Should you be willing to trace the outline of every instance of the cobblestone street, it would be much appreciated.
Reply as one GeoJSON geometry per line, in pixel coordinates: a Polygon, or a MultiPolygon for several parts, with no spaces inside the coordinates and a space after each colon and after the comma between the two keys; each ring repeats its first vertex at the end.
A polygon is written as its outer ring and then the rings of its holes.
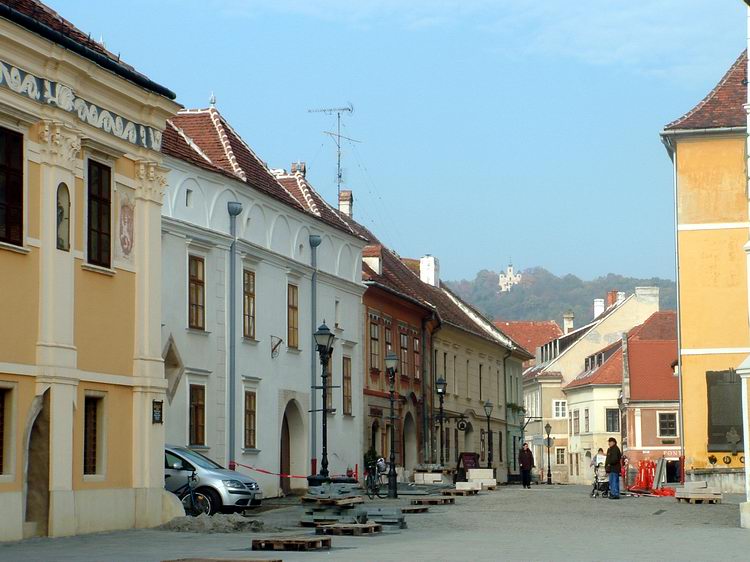
{"type": "MultiPolygon", "coordinates": [[[[750,548],[750,532],[739,528],[738,497],[726,497],[720,505],[695,505],[678,503],[672,498],[624,498],[619,501],[588,498],[588,488],[580,486],[535,486],[530,490],[510,486],[474,497],[458,497],[454,506],[431,507],[428,514],[407,515],[408,529],[387,530],[380,536],[334,537],[332,551],[303,553],[287,552],[254,552],[250,550],[251,539],[271,534],[194,534],[151,530],[119,532],[60,539],[39,539],[0,545],[0,560],[5,562],[52,561],[155,561],[200,557],[227,559],[339,560],[534,560],[669,560],[746,559],[750,548]]],[[[309,530],[294,527],[303,509],[291,500],[280,501],[281,507],[262,512],[259,516],[267,526],[283,530],[284,534],[311,535],[309,530]]],[[[404,497],[397,502],[405,506],[410,498],[404,497]]],[[[392,505],[386,500],[377,500],[377,505],[392,505]]]]}

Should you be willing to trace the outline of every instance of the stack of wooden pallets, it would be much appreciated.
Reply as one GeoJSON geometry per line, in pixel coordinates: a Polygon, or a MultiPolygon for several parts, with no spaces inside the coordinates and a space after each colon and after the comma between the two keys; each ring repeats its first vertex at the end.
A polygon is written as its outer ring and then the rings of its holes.
{"type": "Polygon", "coordinates": [[[683,487],[676,488],[675,498],[679,502],[694,503],[721,503],[722,499],[722,493],[719,488],[709,487],[707,481],[690,481],[685,483],[683,487]]]}

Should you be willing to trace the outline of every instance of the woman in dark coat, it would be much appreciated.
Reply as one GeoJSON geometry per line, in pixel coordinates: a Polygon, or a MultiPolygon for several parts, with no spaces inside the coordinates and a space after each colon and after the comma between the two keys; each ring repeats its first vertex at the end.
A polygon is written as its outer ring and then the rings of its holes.
{"type": "Polygon", "coordinates": [[[531,471],[534,466],[534,461],[533,454],[528,445],[528,443],[523,443],[522,449],[519,453],[519,462],[522,478],[522,483],[524,488],[530,488],[531,480],[531,471]]]}

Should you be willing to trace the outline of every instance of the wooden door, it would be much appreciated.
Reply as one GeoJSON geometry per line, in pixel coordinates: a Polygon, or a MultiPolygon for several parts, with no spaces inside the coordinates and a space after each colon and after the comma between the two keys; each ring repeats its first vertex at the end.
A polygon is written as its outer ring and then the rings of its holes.
{"type": "MultiPolygon", "coordinates": [[[[280,460],[280,472],[284,475],[290,474],[291,467],[290,458],[290,441],[289,428],[286,413],[283,418],[281,433],[280,460]]],[[[280,476],[280,488],[285,495],[290,493],[291,489],[289,477],[280,476]]]]}

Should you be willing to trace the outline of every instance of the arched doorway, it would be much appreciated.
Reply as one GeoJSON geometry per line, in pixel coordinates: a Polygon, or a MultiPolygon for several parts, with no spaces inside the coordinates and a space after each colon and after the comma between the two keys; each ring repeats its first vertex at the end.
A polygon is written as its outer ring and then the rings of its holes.
{"type": "Polygon", "coordinates": [[[48,535],[49,501],[50,432],[50,420],[49,389],[41,396],[35,397],[27,425],[25,436],[26,447],[25,474],[25,520],[24,537],[43,536],[48,535]]]}
{"type": "MultiPolygon", "coordinates": [[[[280,460],[279,473],[286,475],[306,475],[307,441],[305,426],[299,405],[295,400],[291,400],[287,403],[282,420],[280,440],[280,460]]],[[[290,478],[281,476],[279,480],[279,488],[283,494],[289,494],[294,490],[306,487],[306,480],[301,478],[290,478]]]]}
{"type": "Polygon", "coordinates": [[[407,470],[411,470],[416,466],[418,459],[417,429],[412,413],[408,412],[405,417],[404,421],[403,432],[404,453],[403,458],[403,467],[407,470]]]}
{"type": "Polygon", "coordinates": [[[474,442],[474,431],[471,422],[468,422],[466,428],[464,432],[464,445],[463,452],[479,452],[474,442]]]}

